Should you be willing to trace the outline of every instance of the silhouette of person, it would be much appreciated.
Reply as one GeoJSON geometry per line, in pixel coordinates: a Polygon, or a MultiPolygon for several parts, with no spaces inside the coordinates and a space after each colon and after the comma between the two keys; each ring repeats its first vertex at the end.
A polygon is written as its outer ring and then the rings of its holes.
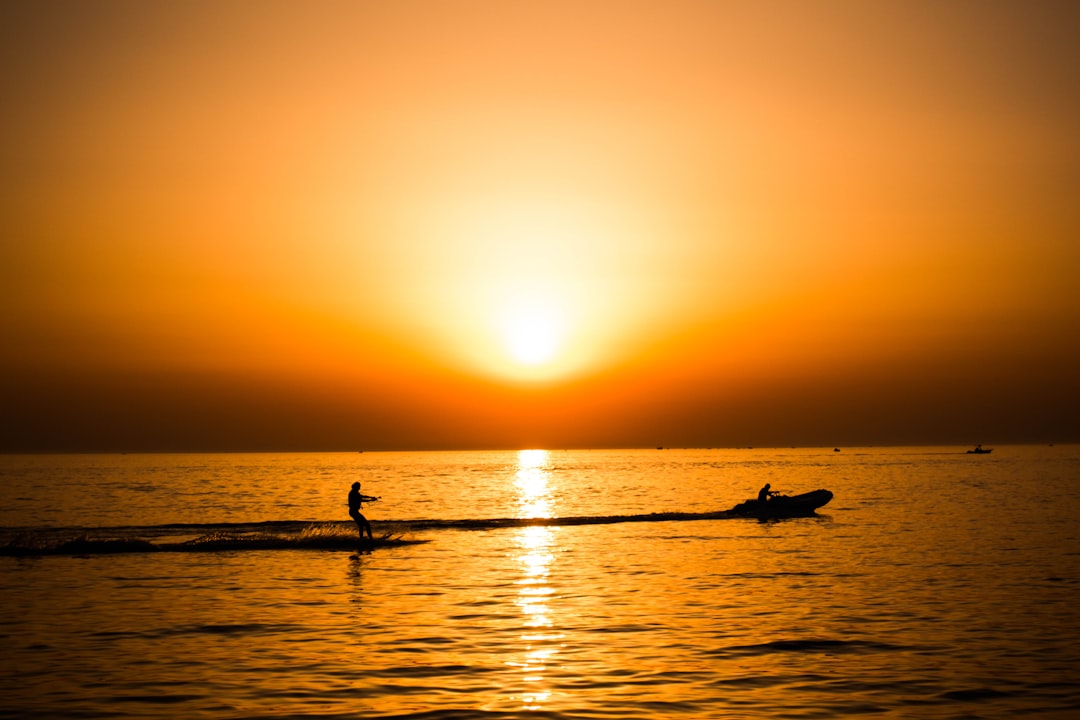
{"type": "Polygon", "coordinates": [[[373,541],[372,530],[370,524],[363,514],[360,512],[363,502],[371,502],[379,499],[378,498],[361,494],[360,490],[361,486],[361,482],[354,482],[348,495],[349,514],[357,525],[360,537],[362,540],[366,531],[369,541],[373,541]]]}
{"type": "Polygon", "coordinates": [[[761,489],[758,494],[757,500],[761,503],[766,503],[770,497],[778,493],[770,490],[771,484],[767,482],[761,489]]]}

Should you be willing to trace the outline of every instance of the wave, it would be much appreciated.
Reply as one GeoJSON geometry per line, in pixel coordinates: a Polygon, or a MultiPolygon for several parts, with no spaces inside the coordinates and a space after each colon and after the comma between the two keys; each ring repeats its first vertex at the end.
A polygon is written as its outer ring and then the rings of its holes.
{"type": "Polygon", "coordinates": [[[803,639],[779,640],[757,644],[727,647],[713,651],[709,654],[719,657],[736,657],[784,653],[803,654],[825,654],[829,655],[846,654],[858,654],[878,652],[894,652],[909,651],[913,649],[888,643],[859,640],[844,640],[811,638],[803,639]]]}
{"type": "Polygon", "coordinates": [[[593,516],[575,516],[551,518],[497,518],[446,520],[430,519],[406,521],[410,528],[419,530],[428,529],[486,530],[538,526],[569,526],[642,522],[665,522],[728,519],[738,517],[729,510],[693,513],[687,512],[673,512],[593,516]]]}
{"type": "MultiPolygon", "coordinates": [[[[327,550],[356,550],[359,541],[352,521],[312,521],[278,520],[252,523],[176,523],[148,526],[121,526],[106,528],[8,528],[0,536],[0,555],[15,556],[62,554],[68,555],[149,552],[185,552],[237,550],[314,549],[327,550]]],[[[371,548],[403,546],[427,541],[404,537],[408,533],[444,530],[476,531],[541,526],[574,526],[642,522],[677,522],[747,518],[733,509],[707,512],[670,512],[549,518],[511,518],[425,519],[376,521],[372,524],[384,534],[366,545],[371,548]]]]}
{"type": "MultiPolygon", "coordinates": [[[[85,555],[161,552],[213,552],[247,550],[337,550],[362,551],[422,543],[426,541],[405,538],[400,534],[386,532],[369,540],[360,539],[354,530],[339,523],[317,524],[306,523],[299,531],[281,532],[239,530],[251,525],[237,525],[228,530],[214,525],[217,529],[180,541],[152,541],[128,528],[98,529],[75,534],[70,530],[54,530],[17,533],[0,547],[0,556],[85,555]]],[[[171,526],[157,526],[142,535],[160,534],[171,526]]],[[[296,522],[274,523],[277,527],[292,527],[296,522]]],[[[187,525],[188,530],[201,526],[187,525]]]]}

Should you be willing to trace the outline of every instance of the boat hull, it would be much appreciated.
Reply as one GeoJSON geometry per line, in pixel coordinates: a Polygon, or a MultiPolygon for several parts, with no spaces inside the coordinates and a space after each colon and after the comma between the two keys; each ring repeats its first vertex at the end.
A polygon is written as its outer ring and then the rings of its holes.
{"type": "Polygon", "coordinates": [[[802,517],[812,516],[816,514],[816,510],[831,501],[833,494],[830,490],[819,489],[813,491],[793,496],[775,496],[764,502],[754,499],[748,500],[736,506],[730,511],[733,515],[763,519],[802,517]]]}

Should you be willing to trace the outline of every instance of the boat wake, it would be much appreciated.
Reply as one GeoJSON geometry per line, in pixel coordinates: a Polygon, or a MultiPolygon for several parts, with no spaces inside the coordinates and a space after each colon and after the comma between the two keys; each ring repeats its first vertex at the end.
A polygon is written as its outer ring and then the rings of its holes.
{"type": "MultiPolygon", "coordinates": [[[[315,522],[286,520],[255,523],[182,524],[102,528],[19,528],[0,531],[0,556],[82,555],[151,552],[202,552],[256,550],[360,550],[405,546],[429,541],[411,537],[412,533],[445,530],[478,531],[540,526],[570,526],[644,522],[680,522],[745,518],[776,519],[780,516],[766,518],[759,513],[747,514],[741,504],[729,510],[705,512],[663,512],[659,513],[541,518],[424,519],[377,521],[373,525],[383,533],[372,541],[359,541],[352,521],[315,522]]],[[[813,507],[798,516],[814,516],[813,507]]]]}
{"type": "Polygon", "coordinates": [[[500,518],[449,520],[421,520],[407,521],[408,528],[418,530],[430,529],[485,530],[539,526],[570,526],[608,524],[638,522],[661,522],[727,519],[737,517],[728,510],[697,513],[675,512],[598,516],[577,516],[550,518],[500,518]]]}
{"type": "MultiPolygon", "coordinates": [[[[342,527],[337,523],[307,524],[298,531],[251,531],[250,526],[238,525],[231,529],[221,528],[184,540],[147,540],[146,535],[161,534],[164,527],[146,528],[146,533],[133,532],[135,528],[103,528],[75,533],[72,529],[23,532],[12,537],[0,549],[0,555],[15,556],[69,555],[76,556],[129,553],[168,552],[215,552],[253,550],[338,550],[361,551],[423,543],[423,540],[405,538],[400,533],[386,532],[367,541],[358,538],[354,527],[342,527]]],[[[274,523],[280,527],[290,527],[294,522],[274,523]]]]}

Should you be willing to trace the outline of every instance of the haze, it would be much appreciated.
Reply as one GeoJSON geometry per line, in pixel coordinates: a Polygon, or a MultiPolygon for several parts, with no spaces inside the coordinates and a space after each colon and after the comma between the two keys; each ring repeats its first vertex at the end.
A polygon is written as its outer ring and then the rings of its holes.
{"type": "Polygon", "coordinates": [[[4,2],[0,7],[0,417],[3,451],[346,450],[1045,442],[1080,441],[1080,296],[1074,276],[1080,265],[1080,7],[1072,2],[4,2]]]}

